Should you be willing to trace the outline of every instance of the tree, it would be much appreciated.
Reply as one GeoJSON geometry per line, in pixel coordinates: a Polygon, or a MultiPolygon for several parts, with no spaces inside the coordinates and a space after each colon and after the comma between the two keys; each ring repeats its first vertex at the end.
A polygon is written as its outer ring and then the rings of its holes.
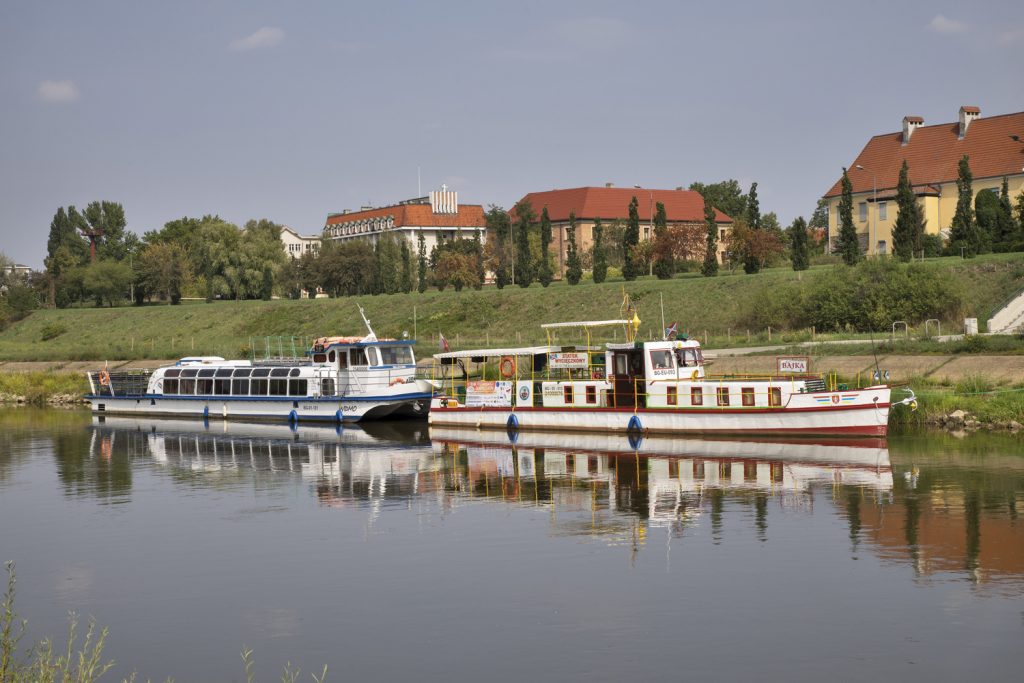
{"type": "Polygon", "coordinates": [[[909,165],[904,159],[899,175],[896,200],[897,206],[897,215],[892,232],[893,246],[893,253],[900,261],[909,261],[920,247],[920,237],[918,233],[918,225],[921,220],[920,209],[909,179],[909,165]]]}
{"type": "Polygon", "coordinates": [[[530,252],[529,239],[529,227],[536,216],[529,201],[522,201],[513,208],[517,218],[516,233],[516,256],[514,266],[515,281],[521,287],[526,288],[531,284],[535,276],[532,257],[530,252]]]}
{"type": "Polygon", "coordinates": [[[418,237],[417,274],[418,278],[417,291],[422,294],[427,290],[427,263],[425,239],[423,232],[420,231],[418,237]]]}
{"type": "Polygon", "coordinates": [[[481,232],[478,230],[474,230],[473,237],[473,248],[476,264],[477,277],[474,286],[477,290],[481,289],[486,279],[486,270],[484,250],[482,240],[481,232]]]}
{"type": "Polygon", "coordinates": [[[538,271],[538,280],[543,287],[548,287],[553,278],[553,274],[550,262],[549,247],[552,240],[552,233],[550,219],[546,205],[542,210],[540,220],[540,241],[541,253],[538,271]]]}
{"type": "Polygon", "coordinates": [[[625,281],[632,281],[636,279],[640,270],[636,262],[635,248],[639,243],[639,233],[640,235],[637,197],[633,196],[628,209],[628,219],[621,243],[623,261],[622,274],[625,281]]]}
{"type": "Polygon", "coordinates": [[[1002,180],[999,209],[999,216],[997,222],[997,240],[1003,248],[1010,248],[1017,236],[1018,227],[1015,222],[1013,216],[1009,193],[1008,179],[1005,175],[1002,180]]]}
{"type": "Polygon", "coordinates": [[[809,251],[809,244],[807,224],[801,215],[794,220],[789,229],[789,237],[791,253],[791,258],[793,270],[798,271],[807,270],[810,264],[809,251]]]}
{"type": "Polygon", "coordinates": [[[847,169],[843,167],[843,172],[841,184],[841,196],[838,206],[840,227],[839,231],[837,249],[844,262],[848,265],[853,265],[861,259],[859,241],[853,221],[852,185],[849,179],[847,169]]]}
{"type": "Polygon", "coordinates": [[[171,304],[179,304],[181,299],[181,291],[185,281],[189,267],[186,252],[180,244],[156,242],[146,246],[141,252],[137,261],[139,272],[139,282],[146,291],[160,296],[171,304]]]}
{"type": "Polygon", "coordinates": [[[734,221],[729,240],[730,250],[742,264],[753,263],[755,268],[754,272],[759,272],[767,262],[779,257],[785,252],[783,242],[776,231],[750,229],[743,218],[734,221]]]}
{"type": "Polygon", "coordinates": [[[495,284],[499,290],[511,282],[509,252],[510,254],[511,219],[508,213],[498,205],[491,205],[485,217],[486,228],[489,235],[488,244],[491,249],[490,268],[495,274],[495,284]]]}
{"type": "Polygon", "coordinates": [[[675,263],[672,240],[669,232],[664,204],[659,201],[656,205],[656,211],[654,221],[654,261],[653,270],[658,279],[671,279],[675,273],[675,263]]]}
{"type": "Polygon", "coordinates": [[[105,300],[112,307],[114,303],[127,295],[132,275],[131,270],[127,264],[111,260],[98,260],[85,267],[84,278],[84,285],[89,294],[96,298],[97,305],[102,305],[105,300]]]}
{"type": "Polygon", "coordinates": [[[89,229],[103,232],[102,237],[98,239],[96,253],[98,259],[125,260],[137,245],[138,239],[134,234],[125,231],[126,221],[123,207],[120,203],[108,201],[94,201],[87,205],[82,215],[89,229]]]}
{"type": "Polygon", "coordinates": [[[972,257],[978,254],[981,248],[981,240],[972,206],[973,202],[973,177],[969,164],[969,157],[964,154],[958,165],[958,177],[957,181],[958,201],[951,227],[949,248],[952,254],[958,254],[962,253],[967,257],[972,257]]]}
{"type": "Polygon", "coordinates": [[[578,250],[576,238],[576,217],[574,212],[570,212],[567,230],[567,241],[566,270],[565,275],[566,279],[570,285],[577,285],[582,278],[582,265],[578,250]]]}
{"type": "Polygon", "coordinates": [[[1017,198],[1016,209],[1016,218],[1018,230],[1024,230],[1024,191],[1023,189],[1017,198]]]}
{"type": "Polygon", "coordinates": [[[1000,241],[1002,205],[999,196],[994,190],[988,189],[980,190],[974,199],[976,222],[982,246],[981,252],[990,251],[992,244],[1000,241]]]}
{"type": "Polygon", "coordinates": [[[48,280],[48,297],[50,306],[65,306],[69,299],[68,293],[61,285],[61,280],[72,269],[82,265],[88,260],[88,243],[79,235],[79,230],[87,225],[74,206],[69,206],[66,210],[60,206],[51,222],[47,243],[47,256],[44,261],[48,280]]]}
{"type": "Polygon", "coordinates": [[[413,288],[413,271],[412,252],[410,248],[408,240],[401,238],[400,245],[401,272],[400,285],[400,291],[407,293],[411,292],[413,288]]]}
{"type": "MultiPolygon", "coordinates": [[[[755,232],[762,230],[762,221],[757,193],[757,183],[753,182],[748,195],[745,219],[748,229],[755,232]]],[[[756,255],[743,249],[746,245],[755,243],[751,240],[741,241],[737,240],[734,235],[732,240],[733,250],[743,255],[743,261],[744,271],[748,274],[756,274],[761,270],[763,263],[756,255]]]]}
{"type": "Polygon", "coordinates": [[[709,200],[713,207],[732,218],[739,218],[745,215],[748,198],[743,193],[738,182],[734,178],[720,182],[706,185],[698,182],[691,183],[688,189],[699,192],[705,200],[709,200]]]}
{"type": "Polygon", "coordinates": [[[606,253],[606,248],[603,241],[603,229],[600,217],[595,218],[593,229],[592,268],[592,277],[594,282],[599,284],[605,281],[608,267],[606,253]]]}
{"type": "Polygon", "coordinates": [[[718,243],[718,230],[716,219],[715,209],[705,196],[704,203],[704,210],[706,237],[704,258],[703,262],[702,273],[705,277],[712,277],[718,275],[717,241],[718,243]]]}

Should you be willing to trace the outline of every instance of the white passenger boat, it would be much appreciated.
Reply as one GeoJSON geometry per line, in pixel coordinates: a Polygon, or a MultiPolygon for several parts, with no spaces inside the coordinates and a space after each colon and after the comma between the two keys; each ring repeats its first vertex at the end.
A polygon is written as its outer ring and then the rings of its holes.
{"type": "Polygon", "coordinates": [[[154,371],[89,372],[89,401],[95,414],[179,416],[244,420],[263,419],[297,421],[315,420],[340,422],[391,417],[422,417],[428,411],[433,388],[428,380],[417,379],[413,341],[378,339],[364,317],[369,333],[363,337],[326,337],[317,339],[305,357],[258,360],[231,360],[210,356],[188,357],[154,371]]]}
{"type": "Polygon", "coordinates": [[[891,405],[914,403],[913,393],[894,404],[887,384],[854,389],[829,378],[807,374],[727,375],[707,375],[699,341],[684,338],[644,342],[634,338],[640,322],[635,313],[631,319],[548,324],[543,326],[550,333],[563,328],[580,328],[586,332],[587,344],[456,351],[434,354],[444,388],[433,399],[429,417],[430,425],[518,430],[551,430],[636,433],[779,434],[843,436],[886,436],[891,405]],[[628,341],[596,347],[589,343],[591,329],[611,325],[624,325],[628,341]],[[489,381],[485,373],[498,361],[498,375],[489,381]]]}

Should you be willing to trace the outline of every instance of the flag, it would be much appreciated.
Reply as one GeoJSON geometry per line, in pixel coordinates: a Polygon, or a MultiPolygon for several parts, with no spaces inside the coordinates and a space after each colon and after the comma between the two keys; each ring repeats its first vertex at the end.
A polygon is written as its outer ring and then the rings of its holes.
{"type": "Polygon", "coordinates": [[[678,322],[673,322],[669,327],[665,329],[664,338],[667,340],[673,340],[676,338],[678,331],[678,322]]]}
{"type": "Polygon", "coordinates": [[[439,333],[439,345],[442,351],[446,352],[450,351],[450,347],[448,341],[443,334],[439,333]]]}

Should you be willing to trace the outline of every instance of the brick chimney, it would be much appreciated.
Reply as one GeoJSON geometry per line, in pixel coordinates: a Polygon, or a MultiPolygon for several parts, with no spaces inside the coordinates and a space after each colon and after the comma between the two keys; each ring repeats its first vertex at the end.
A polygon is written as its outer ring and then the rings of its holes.
{"type": "Polygon", "coordinates": [[[912,116],[908,115],[903,118],[903,122],[902,145],[907,145],[914,131],[924,123],[924,119],[919,116],[912,116]]]}
{"type": "Polygon", "coordinates": [[[959,114],[959,124],[958,139],[965,139],[969,125],[972,121],[980,117],[981,109],[975,106],[964,105],[960,107],[959,114]]]}
{"type": "Polygon", "coordinates": [[[614,187],[614,183],[610,182],[606,182],[605,185],[606,188],[612,188],[614,187]]]}

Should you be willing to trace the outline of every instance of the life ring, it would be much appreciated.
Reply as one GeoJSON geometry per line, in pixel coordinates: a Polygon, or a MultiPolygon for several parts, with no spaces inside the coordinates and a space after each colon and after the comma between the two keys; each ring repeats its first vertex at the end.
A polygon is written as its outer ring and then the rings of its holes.
{"type": "Polygon", "coordinates": [[[697,380],[699,375],[699,371],[695,369],[692,373],[691,375],[691,379],[692,381],[696,381],[697,380]]]}
{"type": "Polygon", "coordinates": [[[401,384],[405,383],[405,379],[401,377],[397,377],[399,378],[396,378],[390,382],[389,386],[394,386],[397,384],[401,384]]]}
{"type": "Polygon", "coordinates": [[[100,386],[110,386],[110,376],[109,372],[105,369],[104,369],[99,372],[98,378],[100,386]]]}
{"type": "Polygon", "coordinates": [[[499,370],[502,377],[506,379],[513,377],[515,374],[516,366],[515,359],[511,356],[503,356],[499,365],[499,370]]]}

